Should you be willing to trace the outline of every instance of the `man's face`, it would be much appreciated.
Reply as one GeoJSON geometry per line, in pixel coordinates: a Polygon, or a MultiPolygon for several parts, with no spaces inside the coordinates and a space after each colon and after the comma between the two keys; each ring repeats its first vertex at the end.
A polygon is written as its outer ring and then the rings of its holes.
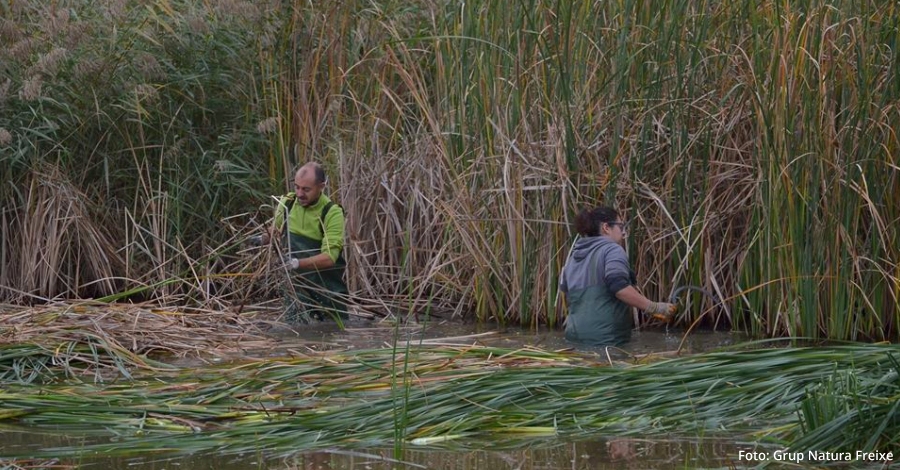
{"type": "Polygon", "coordinates": [[[306,207],[313,205],[317,202],[324,188],[324,182],[320,183],[316,183],[315,178],[315,172],[308,169],[302,169],[296,173],[294,180],[297,199],[301,206],[306,207]]]}

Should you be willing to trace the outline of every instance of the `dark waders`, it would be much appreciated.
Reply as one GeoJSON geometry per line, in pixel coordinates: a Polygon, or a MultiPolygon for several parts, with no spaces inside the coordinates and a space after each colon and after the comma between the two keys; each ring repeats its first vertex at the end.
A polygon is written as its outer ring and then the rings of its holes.
{"type": "MultiPolygon", "coordinates": [[[[347,319],[346,305],[343,299],[347,296],[348,290],[343,280],[343,276],[346,265],[341,255],[333,267],[315,271],[306,271],[300,272],[293,270],[289,273],[294,295],[286,294],[286,318],[288,322],[299,323],[307,323],[312,319],[320,320],[338,317],[343,320],[347,319]]],[[[291,257],[300,259],[308,257],[321,252],[321,241],[313,240],[304,236],[293,233],[289,235],[291,257]]]]}

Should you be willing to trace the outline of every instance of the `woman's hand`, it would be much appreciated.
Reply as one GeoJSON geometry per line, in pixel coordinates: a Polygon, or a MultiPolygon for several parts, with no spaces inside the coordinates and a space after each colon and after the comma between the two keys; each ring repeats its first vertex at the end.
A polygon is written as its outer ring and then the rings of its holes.
{"type": "Polygon", "coordinates": [[[675,304],[664,302],[651,302],[645,310],[645,312],[652,316],[653,318],[667,322],[669,322],[676,313],[678,308],[675,304]]]}

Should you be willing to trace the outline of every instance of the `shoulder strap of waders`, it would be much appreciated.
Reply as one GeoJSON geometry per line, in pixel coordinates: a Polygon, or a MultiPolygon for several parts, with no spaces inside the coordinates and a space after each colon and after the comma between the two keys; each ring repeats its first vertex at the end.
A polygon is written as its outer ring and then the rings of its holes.
{"type": "Polygon", "coordinates": [[[284,212],[282,224],[282,230],[289,235],[289,216],[296,198],[296,195],[293,193],[289,193],[282,198],[283,203],[284,207],[284,212]]]}

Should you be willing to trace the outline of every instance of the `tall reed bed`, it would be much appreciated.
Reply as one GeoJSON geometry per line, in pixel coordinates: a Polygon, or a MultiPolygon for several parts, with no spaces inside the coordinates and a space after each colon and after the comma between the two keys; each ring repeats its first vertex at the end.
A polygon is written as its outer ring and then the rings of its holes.
{"type": "Polygon", "coordinates": [[[286,191],[285,177],[296,162],[321,159],[333,175],[330,189],[348,211],[350,284],[360,296],[378,298],[405,312],[441,311],[524,325],[561,321],[556,281],[573,237],[569,224],[577,207],[601,203],[618,206],[633,223],[628,247],[644,292],[663,299],[678,285],[699,285],[723,302],[692,297],[678,320],[744,328],[758,334],[842,338],[896,338],[900,313],[898,173],[898,13],[896,4],[870,1],[738,2],[639,1],[597,2],[352,2],[286,5],[276,2],[155,2],[140,8],[129,2],[88,3],[74,0],[56,5],[3,5],[6,86],[0,138],[3,166],[13,184],[3,187],[3,294],[4,298],[82,294],[84,285],[108,293],[126,285],[166,283],[162,293],[187,290],[202,275],[229,272],[218,260],[233,255],[227,236],[239,237],[266,217],[266,194],[286,191]],[[86,269],[53,270],[59,281],[37,288],[9,274],[30,263],[20,247],[61,239],[22,232],[31,203],[23,190],[47,165],[59,169],[64,182],[86,193],[100,214],[83,220],[107,238],[86,237],[85,249],[64,254],[70,266],[85,266],[87,248],[114,240],[119,248],[109,262],[86,269]],[[93,63],[106,73],[75,73],[93,63]]]}
{"type": "Polygon", "coordinates": [[[157,284],[175,278],[194,280],[209,273],[230,233],[226,217],[253,211],[263,201],[266,176],[264,161],[268,128],[262,125],[269,109],[256,97],[260,82],[268,78],[260,58],[267,54],[259,34],[280,24],[271,5],[257,2],[220,2],[212,4],[110,1],[95,2],[67,1],[59,2],[6,2],[0,9],[2,20],[2,87],[0,127],[7,137],[0,144],[3,178],[2,298],[17,301],[63,296],[112,294],[141,285],[156,284],[156,295],[184,291],[175,283],[157,284]]]}

